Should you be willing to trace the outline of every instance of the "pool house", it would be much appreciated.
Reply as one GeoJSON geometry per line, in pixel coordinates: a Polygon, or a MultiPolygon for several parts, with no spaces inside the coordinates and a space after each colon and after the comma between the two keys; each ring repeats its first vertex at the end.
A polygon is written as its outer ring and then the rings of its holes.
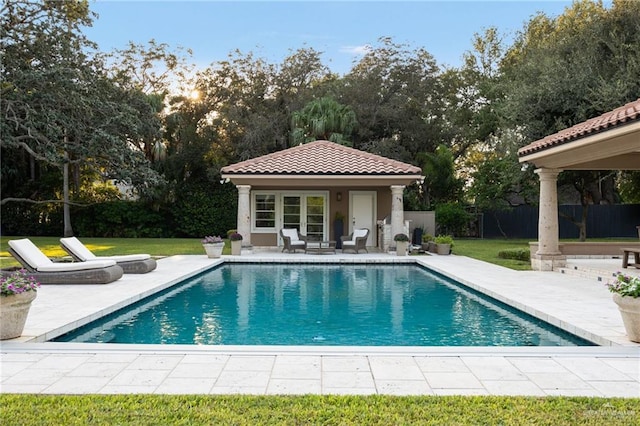
{"type": "Polygon", "coordinates": [[[238,188],[238,232],[244,236],[243,245],[274,247],[283,245],[279,232],[281,228],[295,228],[311,239],[320,241],[339,240],[341,235],[348,235],[355,229],[366,228],[370,230],[366,247],[386,250],[392,242],[392,236],[406,231],[403,209],[403,191],[406,186],[422,180],[420,168],[412,165],[327,141],[319,140],[227,166],[222,169],[222,178],[233,183],[238,188]]]}

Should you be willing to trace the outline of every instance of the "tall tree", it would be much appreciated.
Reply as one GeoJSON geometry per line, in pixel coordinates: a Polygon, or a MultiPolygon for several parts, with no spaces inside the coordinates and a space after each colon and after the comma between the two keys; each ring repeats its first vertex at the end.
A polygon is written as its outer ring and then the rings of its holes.
{"type": "Polygon", "coordinates": [[[442,89],[439,78],[439,69],[432,55],[422,48],[412,49],[405,45],[394,43],[391,38],[381,38],[378,46],[371,48],[343,79],[340,91],[341,96],[336,98],[339,103],[353,107],[360,127],[354,139],[354,147],[413,163],[418,152],[433,151],[439,144],[450,142],[442,135],[443,119],[442,89]]]}
{"type": "MultiPolygon", "coordinates": [[[[604,113],[640,97],[640,6],[640,1],[614,0],[610,9],[606,9],[600,1],[582,0],[575,2],[555,19],[540,14],[531,19],[507,53],[501,67],[504,74],[504,101],[500,109],[512,129],[518,129],[527,143],[604,113]]],[[[585,172],[572,172],[564,171],[559,180],[572,184],[578,191],[584,215],[575,222],[579,224],[581,239],[586,238],[586,211],[591,203],[614,202],[617,197],[602,192],[601,188],[614,188],[615,173],[585,172]]]]}
{"type": "MultiPolygon", "coordinates": [[[[131,149],[130,141],[139,135],[142,127],[156,120],[150,105],[140,101],[140,92],[123,90],[107,77],[101,62],[88,55],[94,45],[81,34],[80,27],[92,23],[87,1],[29,1],[7,0],[3,5],[0,17],[2,31],[3,58],[0,132],[2,148],[6,150],[23,150],[34,163],[61,169],[63,175],[62,200],[64,211],[64,235],[71,235],[69,177],[70,165],[78,164],[97,173],[104,179],[114,179],[141,186],[153,184],[159,178],[148,166],[142,153],[131,149]]],[[[16,199],[3,192],[2,204],[16,199]]]]}
{"type": "Polygon", "coordinates": [[[353,110],[349,107],[340,104],[330,97],[325,97],[311,101],[303,109],[292,114],[292,125],[293,129],[291,138],[293,145],[318,140],[327,140],[344,145],[351,146],[351,140],[352,134],[357,127],[357,121],[353,110]]]}
{"type": "MultiPolygon", "coordinates": [[[[145,108],[150,104],[155,112],[163,119],[166,115],[170,92],[175,96],[183,96],[193,91],[191,78],[194,68],[188,61],[192,54],[191,49],[184,49],[180,47],[173,49],[165,43],[158,43],[153,39],[145,44],[138,44],[130,42],[126,49],[118,49],[106,54],[99,54],[99,58],[108,65],[108,73],[111,79],[119,85],[127,90],[139,91],[145,95],[145,108]]],[[[154,162],[165,155],[166,144],[160,139],[157,127],[152,125],[145,129],[140,138],[131,140],[138,150],[142,151],[150,162],[154,162]]]]}

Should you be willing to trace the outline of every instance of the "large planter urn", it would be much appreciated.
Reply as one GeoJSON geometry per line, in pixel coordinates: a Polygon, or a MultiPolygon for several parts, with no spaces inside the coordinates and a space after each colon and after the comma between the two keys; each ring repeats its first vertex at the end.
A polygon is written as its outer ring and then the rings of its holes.
{"type": "Polygon", "coordinates": [[[407,255],[409,242],[407,241],[396,241],[396,252],[397,256],[405,256],[407,255]]]}
{"type": "Polygon", "coordinates": [[[437,254],[442,255],[449,255],[451,251],[451,245],[449,244],[438,243],[437,245],[436,243],[437,249],[437,254]]]}
{"type": "Polygon", "coordinates": [[[0,296],[0,340],[10,339],[18,337],[22,334],[31,304],[37,295],[36,291],[27,291],[22,293],[5,296],[0,296]]]}
{"type": "Polygon", "coordinates": [[[629,340],[640,343],[640,297],[622,296],[614,292],[613,297],[614,302],[616,303],[621,314],[625,329],[629,340]]]}
{"type": "Polygon", "coordinates": [[[209,258],[219,258],[221,255],[224,248],[224,241],[219,243],[202,244],[206,253],[209,258]]]}
{"type": "Polygon", "coordinates": [[[241,254],[242,240],[234,240],[236,241],[231,241],[231,254],[235,256],[240,256],[241,254]]]}

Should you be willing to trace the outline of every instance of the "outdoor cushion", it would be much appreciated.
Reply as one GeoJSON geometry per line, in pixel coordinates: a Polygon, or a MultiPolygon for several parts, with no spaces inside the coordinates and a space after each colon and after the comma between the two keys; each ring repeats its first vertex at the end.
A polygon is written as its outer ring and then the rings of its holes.
{"type": "Polygon", "coordinates": [[[361,250],[368,252],[366,245],[369,230],[365,228],[360,229],[354,229],[351,235],[341,237],[343,252],[346,250],[352,250],[356,252],[356,255],[361,250]]]}
{"type": "Polygon", "coordinates": [[[353,239],[355,242],[355,239],[359,237],[363,237],[367,236],[368,232],[368,230],[366,229],[355,229],[353,233],[353,239]]]}
{"type": "Polygon", "coordinates": [[[356,244],[356,238],[365,237],[366,237],[368,233],[368,229],[357,229],[353,231],[352,238],[351,240],[344,240],[342,243],[344,247],[344,245],[351,246],[356,244]]]}
{"type": "Polygon", "coordinates": [[[75,237],[60,238],[61,244],[64,250],[68,252],[74,260],[85,263],[93,263],[108,260],[115,261],[123,270],[127,274],[142,274],[150,272],[156,269],[157,265],[156,260],[151,258],[150,254],[132,254],[128,255],[98,256],[95,255],[75,237]]]}
{"type": "Polygon", "coordinates": [[[296,229],[292,228],[283,228],[282,231],[282,235],[285,237],[289,237],[290,239],[290,245],[293,246],[305,246],[306,244],[305,240],[300,240],[298,237],[298,232],[296,229]]]}
{"type": "Polygon", "coordinates": [[[103,256],[97,256],[90,251],[86,246],[75,237],[69,237],[67,238],[61,238],[60,240],[64,248],[73,252],[74,257],[81,261],[111,260],[118,262],[125,262],[138,261],[150,259],[150,254],[135,254],[125,255],[103,256]]]}
{"type": "Polygon", "coordinates": [[[10,240],[8,244],[30,267],[39,272],[54,272],[75,271],[96,269],[110,266],[114,266],[116,262],[112,260],[106,260],[87,263],[54,263],[28,239],[22,239],[18,240],[10,240]]]}

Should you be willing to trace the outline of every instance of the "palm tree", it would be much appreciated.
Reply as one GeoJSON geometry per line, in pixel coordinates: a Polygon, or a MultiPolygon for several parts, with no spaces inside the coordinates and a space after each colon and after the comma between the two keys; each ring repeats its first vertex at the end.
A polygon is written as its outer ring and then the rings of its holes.
{"type": "Polygon", "coordinates": [[[352,145],[350,138],[357,125],[355,114],[351,108],[340,104],[330,97],[324,97],[310,102],[301,110],[293,113],[292,118],[292,128],[291,138],[293,145],[310,142],[316,140],[327,140],[348,146],[352,145]]]}

